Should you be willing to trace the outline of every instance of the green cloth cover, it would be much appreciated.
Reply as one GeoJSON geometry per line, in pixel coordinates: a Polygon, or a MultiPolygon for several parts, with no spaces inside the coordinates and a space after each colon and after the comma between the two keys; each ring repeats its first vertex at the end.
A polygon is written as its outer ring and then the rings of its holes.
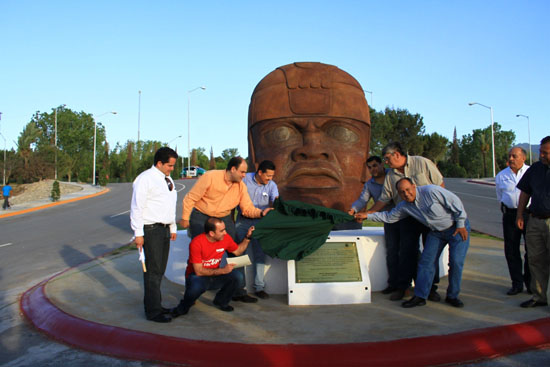
{"type": "Polygon", "coordinates": [[[353,221],[354,217],[344,212],[316,205],[308,204],[298,201],[284,201],[279,198],[274,201],[274,209],[270,212],[256,224],[252,237],[259,241],[264,252],[270,256],[286,260],[299,260],[314,252],[325,243],[332,228],[336,224],[353,221]]]}

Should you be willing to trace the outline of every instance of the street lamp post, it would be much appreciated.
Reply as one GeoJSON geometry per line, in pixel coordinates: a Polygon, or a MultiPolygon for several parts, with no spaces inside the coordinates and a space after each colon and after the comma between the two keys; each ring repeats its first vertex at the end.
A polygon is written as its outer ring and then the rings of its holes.
{"type": "Polygon", "coordinates": [[[371,97],[371,100],[370,107],[373,108],[373,93],[372,91],[362,90],[366,93],[369,93],[371,97]]]}
{"type": "Polygon", "coordinates": [[[96,184],[95,176],[96,168],[96,138],[97,122],[97,118],[110,113],[111,114],[117,114],[117,112],[115,111],[111,111],[103,113],[96,117],[94,117],[94,130],[93,151],[93,173],[92,171],[93,186],[97,185],[96,184]]]}
{"type": "Polygon", "coordinates": [[[7,185],[6,184],[6,139],[2,133],[0,133],[0,136],[3,138],[4,142],[4,154],[3,171],[3,186],[7,185]]]}
{"type": "Polygon", "coordinates": [[[529,153],[529,164],[532,165],[532,155],[530,139],[530,125],[529,116],[521,114],[517,114],[516,117],[524,117],[527,119],[528,123],[528,135],[529,153]]]}
{"type": "Polygon", "coordinates": [[[177,139],[181,138],[183,136],[181,135],[178,136],[169,141],[169,142],[165,145],[169,147],[171,143],[177,139]]]}
{"type": "Polygon", "coordinates": [[[199,89],[204,90],[207,88],[204,86],[200,86],[188,91],[188,169],[187,173],[189,174],[190,170],[190,94],[199,89]]]}
{"type": "MultiPolygon", "coordinates": [[[[55,147],[55,180],[59,179],[58,178],[58,172],[57,157],[58,153],[57,136],[57,113],[59,108],[58,106],[55,110],[54,127],[55,135],[54,139],[55,147]]],[[[64,104],[59,107],[65,107],[66,105],[64,104]]]]}
{"type": "Polygon", "coordinates": [[[493,109],[492,107],[484,105],[480,103],[476,102],[471,102],[470,101],[469,106],[475,105],[479,105],[486,108],[490,110],[491,124],[491,129],[492,149],[492,160],[493,164],[492,168],[493,172],[493,177],[497,176],[496,175],[495,170],[496,172],[495,152],[494,131],[493,109]]]}

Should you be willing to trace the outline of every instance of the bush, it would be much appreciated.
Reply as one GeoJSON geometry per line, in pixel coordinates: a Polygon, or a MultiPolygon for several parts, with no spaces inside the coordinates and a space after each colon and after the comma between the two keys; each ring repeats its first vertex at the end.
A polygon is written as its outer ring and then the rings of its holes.
{"type": "Polygon", "coordinates": [[[52,201],[56,202],[57,201],[60,199],[60,186],[58,181],[56,180],[55,180],[52,187],[51,193],[51,197],[52,201]]]}

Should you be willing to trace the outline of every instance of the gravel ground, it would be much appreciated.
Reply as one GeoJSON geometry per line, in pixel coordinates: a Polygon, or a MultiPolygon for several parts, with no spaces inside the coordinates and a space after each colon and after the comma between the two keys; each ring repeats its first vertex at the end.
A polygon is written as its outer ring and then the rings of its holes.
{"type": "MultiPolygon", "coordinates": [[[[32,201],[48,198],[51,196],[51,192],[54,180],[45,180],[30,184],[19,185],[25,190],[11,197],[10,198],[10,204],[19,204],[32,201]]],[[[60,182],[60,188],[61,196],[82,190],[82,187],[74,184],[60,182]]]]}

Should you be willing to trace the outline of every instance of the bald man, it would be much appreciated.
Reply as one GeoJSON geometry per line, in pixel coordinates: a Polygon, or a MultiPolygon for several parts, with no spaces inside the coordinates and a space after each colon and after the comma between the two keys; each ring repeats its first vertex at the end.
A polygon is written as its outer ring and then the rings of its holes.
{"type": "Polygon", "coordinates": [[[504,247],[505,255],[512,283],[512,287],[507,292],[508,295],[515,295],[523,292],[523,284],[525,284],[527,291],[530,292],[530,281],[531,277],[528,265],[527,250],[527,246],[525,246],[526,252],[522,263],[521,250],[521,237],[523,236],[525,241],[525,227],[521,231],[515,224],[520,191],[516,186],[529,167],[528,165],[524,164],[526,159],[526,151],[520,147],[513,147],[508,154],[508,167],[498,173],[495,180],[497,198],[500,202],[501,209],[504,240],[504,247]]]}

